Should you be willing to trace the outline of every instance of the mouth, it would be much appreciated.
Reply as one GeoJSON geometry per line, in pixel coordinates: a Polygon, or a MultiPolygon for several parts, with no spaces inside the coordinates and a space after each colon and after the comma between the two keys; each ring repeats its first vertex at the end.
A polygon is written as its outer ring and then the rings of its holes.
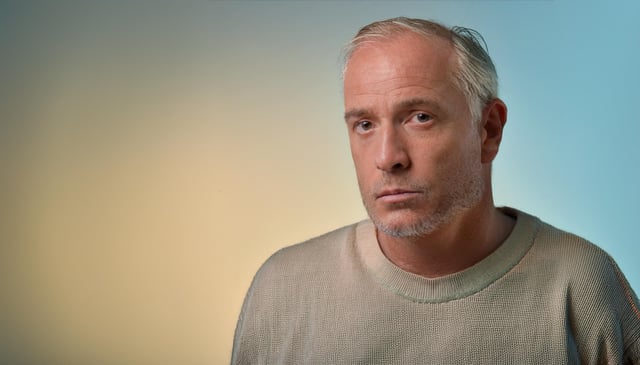
{"type": "Polygon", "coordinates": [[[390,203],[403,201],[417,197],[421,193],[420,191],[403,189],[388,189],[382,191],[376,195],[376,199],[381,201],[390,203]]]}

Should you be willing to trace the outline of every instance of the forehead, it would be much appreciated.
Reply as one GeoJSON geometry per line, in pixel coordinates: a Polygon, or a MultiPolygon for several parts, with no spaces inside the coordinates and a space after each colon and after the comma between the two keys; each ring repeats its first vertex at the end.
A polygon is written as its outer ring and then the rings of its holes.
{"type": "Polygon", "coordinates": [[[344,77],[344,84],[345,96],[349,93],[366,91],[370,92],[379,89],[385,90],[385,86],[392,86],[400,81],[421,86],[428,86],[452,81],[456,57],[452,44],[448,41],[439,37],[426,37],[411,32],[407,32],[387,39],[373,39],[362,43],[354,50],[346,66],[344,77]]]}
{"type": "Polygon", "coordinates": [[[455,53],[450,42],[438,37],[424,37],[411,32],[388,39],[377,39],[373,41],[362,43],[351,55],[344,74],[344,95],[346,108],[361,107],[369,107],[363,104],[385,102],[385,103],[418,96],[437,100],[454,92],[453,72],[455,71],[455,53]]]}

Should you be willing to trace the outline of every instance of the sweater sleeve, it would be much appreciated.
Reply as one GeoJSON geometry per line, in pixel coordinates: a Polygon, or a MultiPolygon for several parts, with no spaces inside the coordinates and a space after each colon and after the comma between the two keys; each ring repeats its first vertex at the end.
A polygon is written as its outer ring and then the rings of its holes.
{"type": "Polygon", "coordinates": [[[267,359],[272,348],[271,339],[275,328],[274,309],[278,307],[277,300],[280,296],[277,283],[282,275],[281,271],[282,266],[278,259],[280,251],[272,255],[260,268],[255,275],[245,297],[236,327],[232,351],[231,364],[259,364],[268,363],[267,359]]]}
{"type": "Polygon", "coordinates": [[[575,339],[581,363],[590,364],[640,364],[640,314],[637,297],[613,259],[604,250],[581,238],[570,234],[563,234],[553,229],[548,231],[547,241],[559,249],[555,253],[562,257],[563,269],[560,276],[566,276],[568,283],[569,305],[568,322],[570,326],[570,333],[575,339]]]}
{"type": "Polygon", "coordinates": [[[623,358],[625,364],[636,364],[640,365],[640,314],[638,298],[614,260],[609,256],[609,260],[615,272],[619,284],[624,294],[624,300],[620,301],[619,312],[621,325],[622,327],[625,345],[623,358]]]}
{"type": "Polygon", "coordinates": [[[636,341],[632,343],[630,347],[626,350],[624,360],[625,358],[625,364],[630,365],[635,365],[640,364],[640,339],[636,339],[636,341]]]}
{"type": "Polygon", "coordinates": [[[252,319],[246,317],[251,315],[251,308],[253,305],[253,286],[254,288],[256,278],[255,277],[245,297],[237,323],[233,343],[231,362],[232,365],[241,364],[246,364],[251,363],[251,359],[254,355],[256,349],[257,343],[255,343],[256,337],[255,331],[252,331],[251,326],[252,319]]]}
{"type": "Polygon", "coordinates": [[[231,361],[231,365],[242,364],[256,364],[269,363],[266,359],[271,349],[270,339],[274,336],[270,332],[274,330],[273,309],[278,306],[274,303],[278,295],[274,284],[278,276],[279,265],[274,263],[274,259],[279,253],[275,253],[261,267],[255,275],[244,300],[237,324],[234,337],[231,361]]]}

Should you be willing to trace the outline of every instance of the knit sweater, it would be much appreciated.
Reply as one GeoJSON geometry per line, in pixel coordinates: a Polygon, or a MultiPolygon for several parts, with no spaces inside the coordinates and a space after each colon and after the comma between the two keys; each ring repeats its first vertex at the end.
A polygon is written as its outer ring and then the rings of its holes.
{"type": "Polygon", "coordinates": [[[367,220],[281,250],[270,257],[257,273],[245,299],[235,334],[232,364],[576,364],[640,364],[640,315],[637,298],[613,260],[601,249],[579,237],[559,230],[525,213],[510,209],[503,210],[517,219],[514,229],[503,244],[483,260],[461,272],[434,279],[425,278],[402,270],[387,259],[379,248],[374,225],[367,220]]]}

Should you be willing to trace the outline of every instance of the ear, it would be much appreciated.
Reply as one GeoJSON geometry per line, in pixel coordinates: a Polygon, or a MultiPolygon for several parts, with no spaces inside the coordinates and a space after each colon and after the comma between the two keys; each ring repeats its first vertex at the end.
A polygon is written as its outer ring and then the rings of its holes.
{"type": "Polygon", "coordinates": [[[495,98],[488,103],[485,107],[482,118],[481,123],[482,146],[481,147],[482,152],[481,157],[481,161],[486,164],[491,163],[495,158],[498,152],[499,146],[501,142],[503,131],[507,118],[507,108],[505,104],[502,100],[495,98]]]}

